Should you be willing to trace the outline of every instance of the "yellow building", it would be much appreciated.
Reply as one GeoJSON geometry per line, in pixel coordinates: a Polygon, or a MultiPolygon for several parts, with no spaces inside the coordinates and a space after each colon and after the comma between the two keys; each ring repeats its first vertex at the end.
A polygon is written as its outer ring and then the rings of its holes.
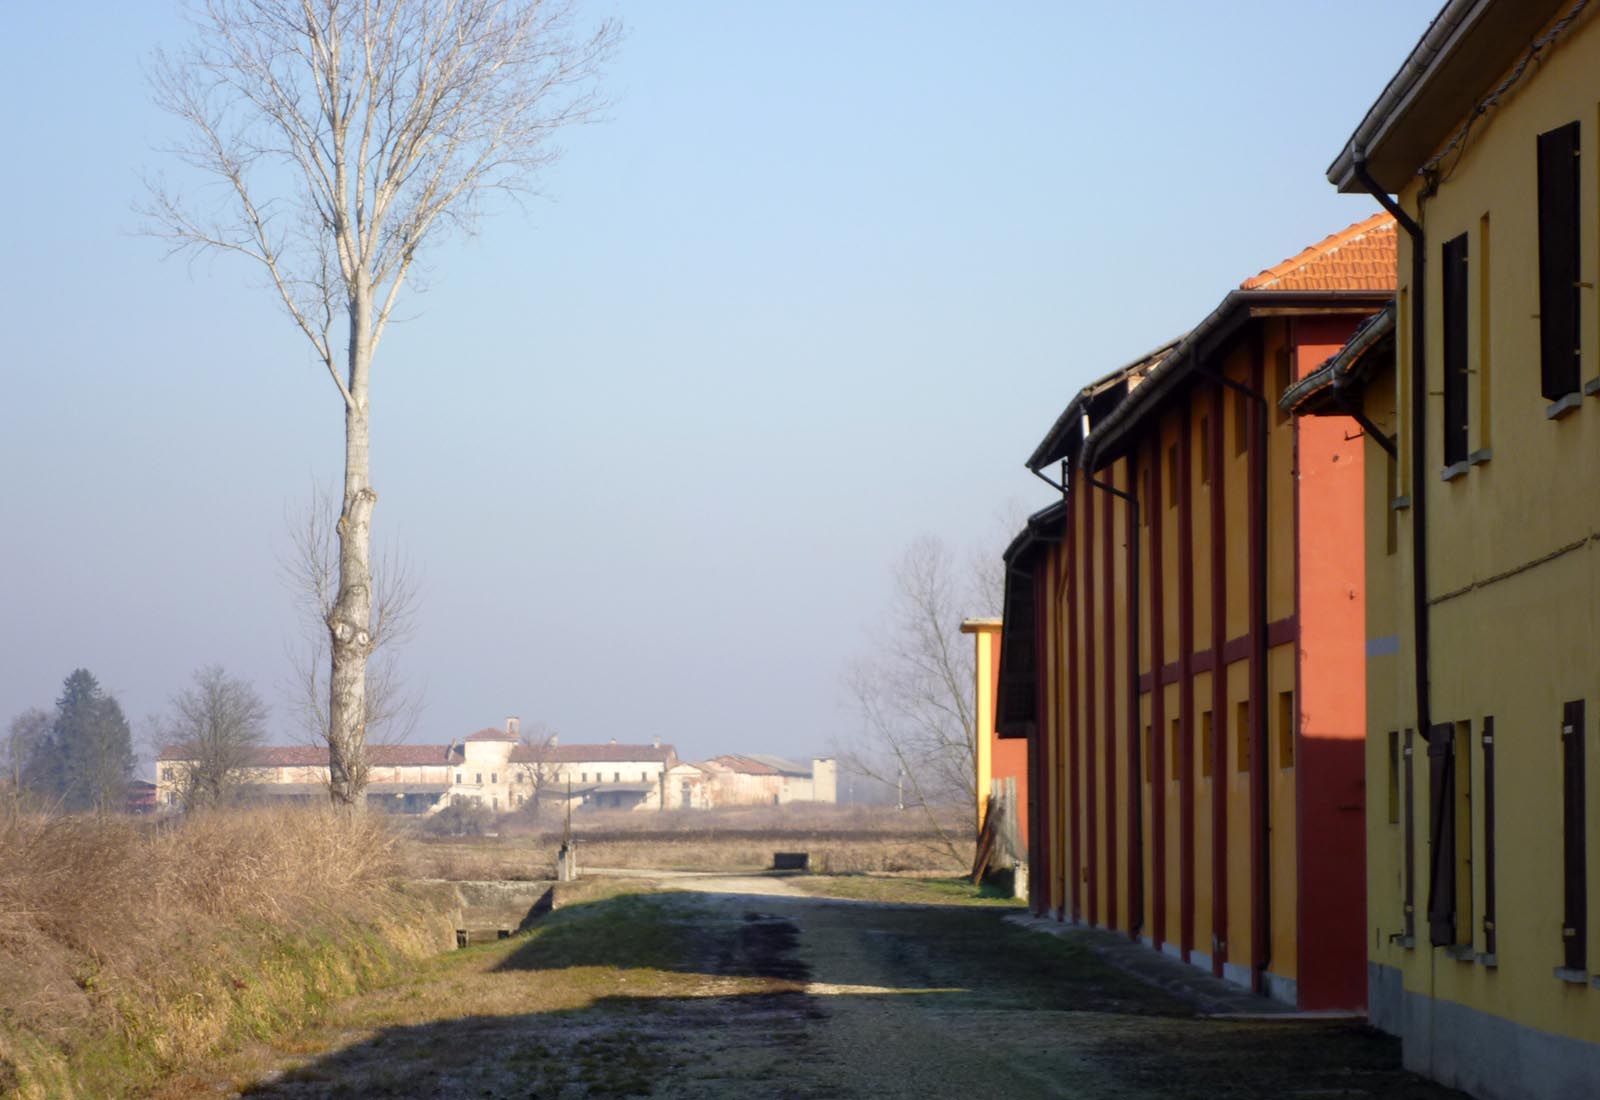
{"type": "Polygon", "coordinates": [[[1367,437],[1367,764],[1368,952],[1371,1020],[1403,1038],[1407,1066],[1487,1098],[1600,1097],[1600,906],[1588,903],[1600,869],[1600,817],[1588,805],[1600,779],[1592,703],[1600,706],[1600,442],[1600,58],[1600,6],[1567,0],[1450,0],[1353,134],[1328,174],[1341,191],[1376,195],[1401,222],[1398,306],[1286,397],[1301,412],[1360,410],[1367,437]]]}

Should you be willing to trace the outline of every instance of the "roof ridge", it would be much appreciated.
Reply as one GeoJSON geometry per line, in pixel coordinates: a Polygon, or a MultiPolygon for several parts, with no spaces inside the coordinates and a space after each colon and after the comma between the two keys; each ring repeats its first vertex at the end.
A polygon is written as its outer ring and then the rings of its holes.
{"type": "Polygon", "coordinates": [[[1291,274],[1303,270],[1319,260],[1330,259],[1343,248],[1360,241],[1372,232],[1393,232],[1395,228],[1394,217],[1385,211],[1379,211],[1328,236],[1273,266],[1241,282],[1240,290],[1268,290],[1291,274]]]}

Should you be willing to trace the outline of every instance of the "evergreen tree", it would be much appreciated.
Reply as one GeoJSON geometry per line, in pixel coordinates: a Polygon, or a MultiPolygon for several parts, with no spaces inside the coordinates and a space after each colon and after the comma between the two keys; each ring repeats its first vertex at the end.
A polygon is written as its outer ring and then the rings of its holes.
{"type": "Polygon", "coordinates": [[[56,799],[65,811],[103,811],[121,809],[134,766],[131,730],[118,701],[104,692],[90,672],[78,668],[66,678],[49,735],[37,749],[27,770],[29,786],[56,799]]]}

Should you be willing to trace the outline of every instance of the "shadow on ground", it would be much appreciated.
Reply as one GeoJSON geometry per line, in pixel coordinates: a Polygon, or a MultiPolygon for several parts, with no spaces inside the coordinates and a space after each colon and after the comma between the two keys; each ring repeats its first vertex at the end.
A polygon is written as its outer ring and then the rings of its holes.
{"type": "Polygon", "coordinates": [[[977,1095],[1080,1098],[1299,1097],[1434,1100],[1459,1096],[1400,1070],[1396,1042],[1352,1023],[1239,1021],[1196,1017],[1189,1005],[1104,964],[1082,941],[1033,933],[1004,922],[999,911],[828,903],[816,899],[727,894],[623,896],[561,910],[532,935],[479,951],[480,968],[470,976],[448,968],[465,1011],[439,1018],[374,1027],[342,1037],[341,1048],[249,1085],[241,1095],[262,1100],[429,1097],[441,1100],[649,1096],[656,1097],[913,1098],[977,1095]],[[559,1009],[483,1012],[485,984],[495,985],[496,1007],[508,1006],[507,990],[536,1002],[559,990],[579,991],[559,1009]]]}

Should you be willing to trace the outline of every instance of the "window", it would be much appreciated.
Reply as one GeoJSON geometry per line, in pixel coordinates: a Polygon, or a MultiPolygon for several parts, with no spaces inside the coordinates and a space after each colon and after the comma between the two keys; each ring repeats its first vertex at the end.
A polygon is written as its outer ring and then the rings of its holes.
{"type": "Polygon", "coordinates": [[[1579,125],[1577,121],[1540,135],[1537,140],[1540,353],[1542,396],[1554,403],[1579,390],[1580,371],[1579,154],[1579,125]]]}
{"type": "Polygon", "coordinates": [[[1236,763],[1236,770],[1241,773],[1248,772],[1250,768],[1250,717],[1248,700],[1236,703],[1235,716],[1236,763]]]}
{"type": "Polygon", "coordinates": [[[1400,819],[1400,755],[1398,731],[1389,731],[1387,735],[1387,820],[1389,824],[1398,824],[1400,819]]]}
{"type": "Polygon", "coordinates": [[[1493,716],[1484,718],[1481,737],[1483,768],[1483,801],[1482,806],[1483,842],[1484,908],[1482,922],[1485,938],[1484,952],[1491,957],[1497,953],[1495,919],[1495,866],[1494,817],[1495,813],[1494,720],[1493,716]]]}
{"type": "Polygon", "coordinates": [[[1446,466],[1467,462],[1469,454],[1468,396],[1469,392],[1468,345],[1468,235],[1461,234],[1445,242],[1442,248],[1443,374],[1443,453],[1446,466]]]}
{"type": "Polygon", "coordinates": [[[490,779],[491,785],[498,784],[498,777],[497,773],[491,773],[491,781],[490,779]]]}
{"type": "Polygon", "coordinates": [[[1181,774],[1181,760],[1180,743],[1182,734],[1180,718],[1174,718],[1170,720],[1169,737],[1169,758],[1170,764],[1169,779],[1175,782],[1179,781],[1181,774]]]}
{"type": "Polygon", "coordinates": [[[1199,425],[1200,480],[1202,484],[1209,484],[1211,479],[1211,459],[1209,417],[1201,416],[1199,425]]]}
{"type": "Polygon", "coordinates": [[[1403,857],[1403,877],[1404,885],[1403,922],[1404,935],[1408,948],[1415,940],[1415,824],[1414,739],[1414,730],[1406,729],[1403,738],[1403,820],[1404,824],[1403,857]]]}
{"type": "Polygon", "coordinates": [[[621,782],[620,776],[620,772],[614,772],[614,782],[621,782]]]}
{"type": "Polygon", "coordinates": [[[163,781],[170,782],[174,781],[174,769],[169,766],[162,769],[161,777],[163,781]]]}
{"type": "Polygon", "coordinates": [[[641,782],[649,782],[649,776],[648,772],[641,772],[641,782]]]}
{"type": "Polygon", "coordinates": [[[1477,287],[1478,351],[1476,359],[1477,381],[1477,430],[1476,447],[1486,452],[1491,446],[1491,347],[1490,216],[1486,212],[1480,219],[1476,269],[1477,275],[1477,287]]]}
{"type": "Polygon", "coordinates": [[[1294,695],[1292,691],[1278,693],[1277,702],[1278,766],[1283,769],[1293,768],[1295,761],[1296,730],[1295,725],[1294,695]]]}
{"type": "Polygon", "coordinates": [[[455,775],[455,782],[460,785],[463,781],[463,773],[457,772],[455,775]]]}
{"type": "Polygon", "coordinates": [[[1290,414],[1278,402],[1294,382],[1294,354],[1292,348],[1287,344],[1277,350],[1275,363],[1277,388],[1273,404],[1277,422],[1281,424],[1288,421],[1290,414]]]}
{"type": "Polygon", "coordinates": [[[475,783],[478,785],[482,785],[482,773],[475,773],[475,783]]]}
{"type": "Polygon", "coordinates": [[[1214,739],[1212,712],[1207,710],[1201,713],[1201,760],[1200,764],[1202,777],[1211,777],[1213,769],[1214,739]]]}
{"type": "Polygon", "coordinates": [[[1578,700],[1564,704],[1562,727],[1564,911],[1562,931],[1565,966],[1570,971],[1587,974],[1587,888],[1585,837],[1586,823],[1586,798],[1584,768],[1584,701],[1578,700]]]}
{"type": "Polygon", "coordinates": [[[1474,936],[1473,911],[1473,815],[1471,799],[1472,785],[1472,760],[1470,722],[1459,722],[1455,724],[1454,741],[1455,789],[1456,810],[1455,815],[1456,834],[1454,847],[1456,856],[1455,879],[1456,886],[1455,915],[1456,943],[1471,946],[1474,936]]]}

